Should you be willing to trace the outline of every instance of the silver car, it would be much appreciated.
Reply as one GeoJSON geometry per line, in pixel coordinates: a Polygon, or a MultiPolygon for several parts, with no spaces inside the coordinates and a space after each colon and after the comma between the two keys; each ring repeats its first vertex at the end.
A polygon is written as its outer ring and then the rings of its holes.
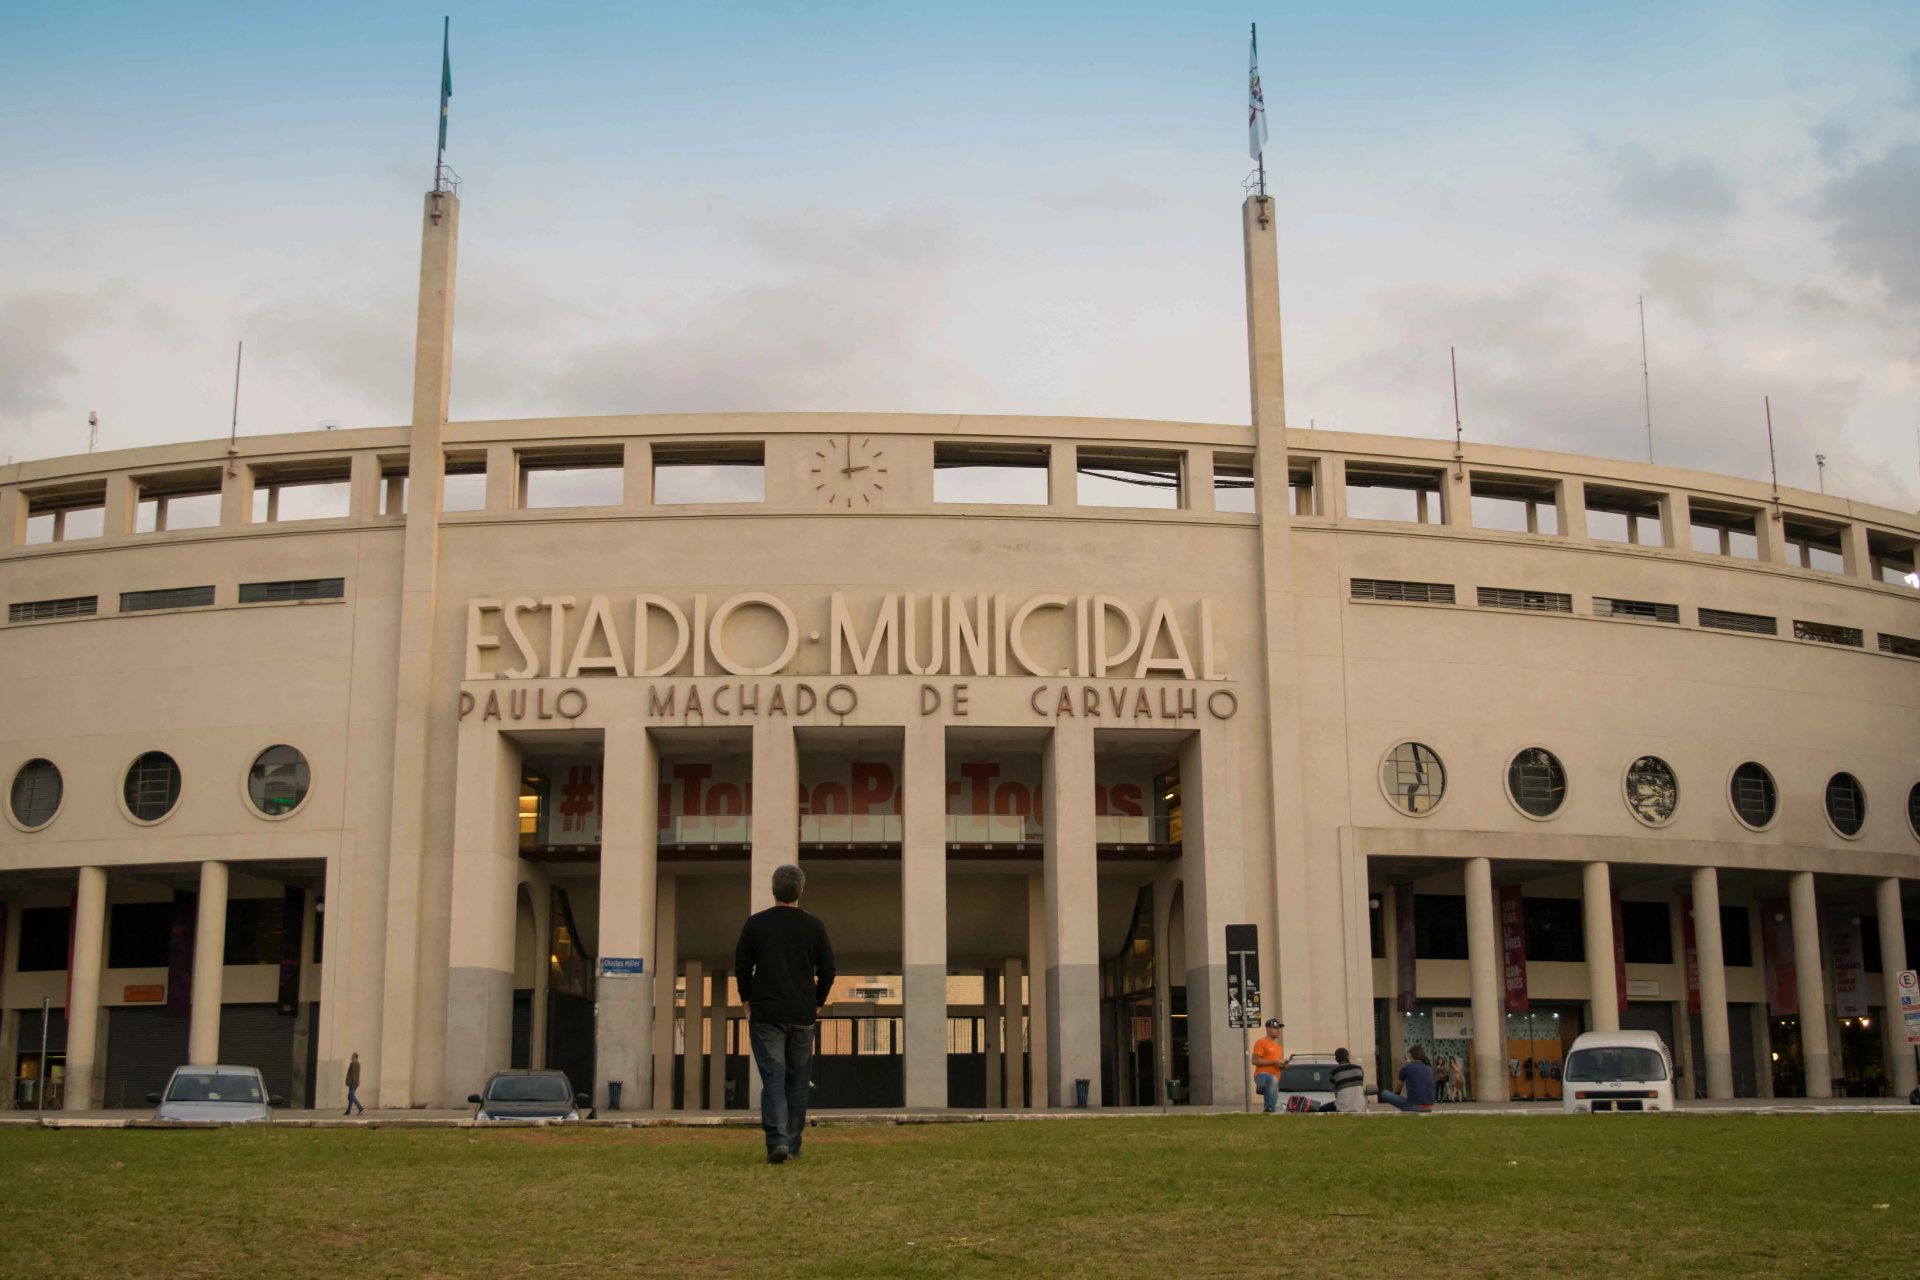
{"type": "Polygon", "coordinates": [[[155,1120],[190,1121],[260,1122],[272,1120],[272,1108],[284,1105],[284,1099],[268,1095],[259,1069],[245,1066],[214,1065],[177,1067],[163,1093],[148,1093],[147,1102],[156,1105],[155,1120]]]}

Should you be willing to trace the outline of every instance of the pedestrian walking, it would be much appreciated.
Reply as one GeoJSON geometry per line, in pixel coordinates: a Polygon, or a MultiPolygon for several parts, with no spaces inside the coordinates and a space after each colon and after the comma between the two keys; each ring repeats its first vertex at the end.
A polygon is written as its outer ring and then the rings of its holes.
{"type": "Polygon", "coordinates": [[[357,1108],[363,1115],[365,1109],[356,1096],[361,1077],[361,1066],[357,1052],[351,1054],[345,1077],[345,1085],[347,1093],[347,1103],[344,1115],[352,1115],[357,1108]]]}
{"type": "Polygon", "coordinates": [[[748,917],[736,947],[735,978],[742,1003],[749,1008],[749,1039],[762,1084],[762,1119],[768,1163],[777,1165],[800,1156],[809,1097],[813,1038],[818,1009],[827,1002],[835,976],[835,960],[824,922],[798,906],[805,884],[804,874],[796,864],[778,866],[772,876],[773,907],[748,917]]]}

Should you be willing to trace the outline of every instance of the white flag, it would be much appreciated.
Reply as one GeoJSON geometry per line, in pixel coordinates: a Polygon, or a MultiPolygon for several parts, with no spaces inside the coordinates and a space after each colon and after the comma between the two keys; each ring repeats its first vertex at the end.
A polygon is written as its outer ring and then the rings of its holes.
{"type": "Polygon", "coordinates": [[[1250,46],[1249,91],[1248,96],[1250,157],[1258,160],[1261,156],[1268,138],[1268,128],[1257,62],[1257,29],[1255,27],[1250,46]]]}

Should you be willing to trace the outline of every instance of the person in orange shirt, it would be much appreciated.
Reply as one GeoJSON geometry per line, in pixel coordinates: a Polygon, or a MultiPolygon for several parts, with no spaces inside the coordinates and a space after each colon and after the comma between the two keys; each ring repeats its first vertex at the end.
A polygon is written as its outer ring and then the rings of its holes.
{"type": "Polygon", "coordinates": [[[1255,1070],[1254,1084],[1263,1100],[1265,1113],[1275,1113],[1279,1099],[1280,1074],[1284,1064],[1284,1055],[1279,1035],[1284,1025],[1277,1019],[1269,1018],[1265,1024],[1265,1034],[1252,1046],[1252,1058],[1255,1070]]]}

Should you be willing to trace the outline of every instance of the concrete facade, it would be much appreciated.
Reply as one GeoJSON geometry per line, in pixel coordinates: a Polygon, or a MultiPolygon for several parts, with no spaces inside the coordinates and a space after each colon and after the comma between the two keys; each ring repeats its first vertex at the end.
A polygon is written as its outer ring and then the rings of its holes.
{"type": "Polygon", "coordinates": [[[69,1008],[67,1106],[105,1102],[114,1010],[164,997],[186,1021],[191,1061],[217,1060],[233,1006],[280,1003],[310,1049],[318,1105],[337,1105],[346,1058],[359,1052],[369,1107],[455,1104],[495,1070],[569,1044],[600,1105],[746,1107],[731,945],[777,864],[799,860],[848,974],[827,1013],[897,1066],[905,1106],[948,1106],[960,1058],[989,1064],[983,1101],[1020,1108],[1150,1102],[1236,1102],[1246,1089],[1240,1033],[1227,1029],[1226,924],[1258,925],[1262,990],[1293,1051],[1347,1047],[1374,1073],[1461,1008],[1481,1033],[1464,1053],[1483,1099],[1520,1087],[1501,905],[1516,885],[1529,939],[1563,917],[1585,945],[1520,965],[1528,999],[1590,1029],[1658,1013],[1702,1094],[1733,1096],[1738,1043],[1764,1097],[1773,1053],[1797,1054],[1803,1089],[1913,1088],[1913,1059],[1884,1020],[1890,981],[1855,953],[1904,963],[1920,863],[1920,595],[1910,581],[1920,518],[1724,476],[1520,449],[1289,429],[1284,420],[1276,245],[1261,201],[1244,206],[1252,425],[864,414],[733,414],[447,423],[459,200],[426,200],[413,422],[405,427],[258,437],[17,464],[0,470],[0,770],[11,781],[36,760],[58,768],[60,798],[46,813],[16,783],[0,831],[0,900],[6,912],[0,1053],[16,1075],[26,1009],[69,1008]],[[292,886],[324,924],[324,956],[235,964],[223,943],[237,904],[278,899],[292,886]],[[109,965],[115,906],[192,899],[191,951],[157,970],[109,965]],[[1045,476],[1045,502],[954,501],[938,479],[975,467],[1045,476]],[[310,782],[291,804],[262,807],[253,762],[278,744],[300,750],[310,782]],[[124,779],[150,751],[173,759],[177,800],[147,814],[124,779]],[[1750,913],[1749,964],[1723,963],[1722,908],[1750,913]],[[1114,475],[1173,477],[1125,489],[1162,506],[1096,505],[1114,475]],[[67,965],[44,962],[50,907],[69,911],[67,965]],[[1666,960],[1648,960],[1647,921],[1670,921],[1666,960]],[[673,502],[687,475],[731,489],[673,502]]]}

